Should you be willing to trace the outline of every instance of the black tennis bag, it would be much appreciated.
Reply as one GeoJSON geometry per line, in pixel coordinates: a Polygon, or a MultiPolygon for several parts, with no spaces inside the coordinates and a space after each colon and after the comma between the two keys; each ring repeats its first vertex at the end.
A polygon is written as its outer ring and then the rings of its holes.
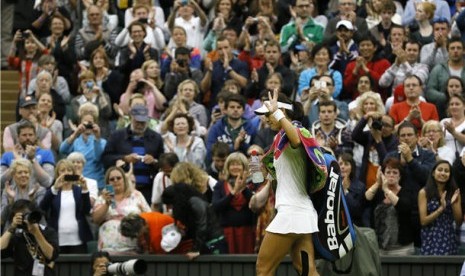
{"type": "Polygon", "coordinates": [[[318,215],[318,222],[319,232],[313,235],[313,241],[315,249],[315,257],[325,259],[329,261],[334,261],[339,259],[346,255],[353,247],[355,243],[356,237],[355,231],[344,195],[342,183],[342,177],[340,173],[340,168],[336,159],[332,154],[325,152],[324,156],[326,163],[328,174],[324,188],[319,191],[312,194],[311,198],[318,215]]]}

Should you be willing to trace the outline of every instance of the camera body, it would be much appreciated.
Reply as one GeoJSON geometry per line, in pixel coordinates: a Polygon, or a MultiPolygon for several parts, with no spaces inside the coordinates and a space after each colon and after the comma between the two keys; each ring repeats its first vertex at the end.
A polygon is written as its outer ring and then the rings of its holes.
{"type": "Polygon", "coordinates": [[[22,220],[23,218],[23,223],[17,227],[19,228],[26,229],[26,222],[28,222],[30,224],[39,223],[42,218],[42,216],[41,212],[37,211],[31,211],[29,212],[23,213],[22,220]]]}
{"type": "Polygon", "coordinates": [[[94,86],[94,82],[92,81],[87,81],[86,84],[86,88],[90,90],[92,90],[94,86]]]}
{"type": "Polygon", "coordinates": [[[148,18],[139,18],[138,21],[143,24],[147,24],[148,22],[148,18]]]}
{"type": "Polygon", "coordinates": [[[184,6],[188,5],[189,1],[190,0],[181,0],[181,5],[184,6]]]}
{"type": "Polygon", "coordinates": [[[134,90],[134,93],[142,93],[140,94],[144,93],[144,89],[146,84],[144,84],[146,83],[142,81],[138,81],[134,90]]]}
{"type": "Polygon", "coordinates": [[[373,119],[371,126],[373,129],[377,130],[381,130],[383,126],[383,124],[382,120],[378,118],[379,119],[373,119]]]}
{"type": "Polygon", "coordinates": [[[107,267],[107,270],[108,274],[113,275],[134,275],[143,274],[145,273],[147,269],[147,265],[145,261],[143,260],[137,259],[133,259],[128,261],[120,263],[109,263],[107,267]]]}
{"type": "Polygon", "coordinates": [[[182,59],[176,59],[176,64],[177,62],[178,66],[183,67],[185,67],[187,64],[186,60],[182,59]]]}
{"type": "Polygon", "coordinates": [[[84,125],[85,129],[93,129],[93,124],[92,123],[88,123],[84,125]]]}

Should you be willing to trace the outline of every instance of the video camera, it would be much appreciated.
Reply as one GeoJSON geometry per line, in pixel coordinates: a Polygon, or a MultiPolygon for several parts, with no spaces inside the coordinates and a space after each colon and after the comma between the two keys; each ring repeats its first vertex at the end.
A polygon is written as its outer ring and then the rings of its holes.
{"type": "Polygon", "coordinates": [[[137,259],[133,259],[125,262],[119,263],[109,263],[107,267],[107,273],[111,275],[134,275],[143,274],[145,273],[147,269],[147,265],[145,261],[143,260],[137,259]]]}

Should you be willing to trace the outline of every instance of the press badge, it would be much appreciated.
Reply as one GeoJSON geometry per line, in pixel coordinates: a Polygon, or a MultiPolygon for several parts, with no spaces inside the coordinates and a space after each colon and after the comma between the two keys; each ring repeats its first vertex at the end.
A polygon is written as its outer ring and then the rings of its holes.
{"type": "Polygon", "coordinates": [[[40,262],[38,259],[34,259],[34,261],[32,273],[33,276],[44,276],[45,265],[41,263],[40,262]]]}

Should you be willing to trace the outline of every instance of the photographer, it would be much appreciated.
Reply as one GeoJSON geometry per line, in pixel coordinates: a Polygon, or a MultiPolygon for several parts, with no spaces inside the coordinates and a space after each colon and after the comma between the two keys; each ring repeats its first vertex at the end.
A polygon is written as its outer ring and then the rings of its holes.
{"type": "Polygon", "coordinates": [[[70,161],[63,159],[58,162],[55,171],[56,179],[54,185],[48,189],[46,194],[40,205],[41,209],[50,215],[46,220],[50,226],[57,230],[59,239],[60,251],[63,254],[83,254],[87,253],[86,242],[92,240],[92,235],[85,216],[89,214],[91,209],[90,199],[86,181],[84,177],[75,173],[74,165],[70,161]]]}
{"type": "Polygon", "coordinates": [[[141,69],[137,69],[132,71],[130,75],[130,80],[125,92],[121,95],[119,108],[120,107],[124,114],[129,114],[130,108],[130,104],[129,104],[131,97],[135,94],[142,94],[146,101],[146,105],[148,109],[148,115],[150,118],[159,119],[161,112],[165,109],[164,105],[166,102],[166,98],[158,89],[155,85],[145,79],[144,78],[144,74],[141,69]]]}
{"type": "Polygon", "coordinates": [[[92,265],[91,270],[91,274],[89,275],[96,276],[102,276],[109,275],[107,271],[108,264],[111,263],[110,255],[108,252],[104,251],[93,252],[91,259],[91,263],[92,265]]]}
{"type": "Polygon", "coordinates": [[[98,124],[99,112],[97,106],[91,103],[84,103],[80,109],[80,122],[74,131],[66,140],[61,143],[60,150],[60,154],[64,154],[67,155],[75,151],[81,152],[85,157],[86,161],[83,170],[83,176],[94,179],[98,182],[98,186],[101,190],[105,184],[103,180],[104,169],[100,159],[107,142],[104,138],[101,138],[101,130],[98,124]]]}
{"type": "Polygon", "coordinates": [[[3,234],[0,239],[1,253],[3,258],[11,257],[14,261],[15,267],[13,275],[17,276],[28,275],[32,275],[34,266],[38,270],[43,273],[39,275],[55,275],[53,268],[53,262],[58,256],[59,251],[58,244],[58,237],[56,232],[52,228],[44,227],[36,222],[41,219],[37,216],[40,212],[36,205],[28,200],[21,199],[15,202],[12,207],[12,214],[10,217],[11,226],[3,234]]]}
{"type": "Polygon", "coordinates": [[[201,70],[191,67],[191,53],[189,49],[184,47],[178,47],[175,51],[175,59],[170,61],[170,72],[166,74],[164,80],[165,84],[164,89],[164,94],[167,98],[168,101],[174,97],[177,92],[179,84],[187,79],[192,79],[198,86],[203,78],[203,74],[201,70]]]}

